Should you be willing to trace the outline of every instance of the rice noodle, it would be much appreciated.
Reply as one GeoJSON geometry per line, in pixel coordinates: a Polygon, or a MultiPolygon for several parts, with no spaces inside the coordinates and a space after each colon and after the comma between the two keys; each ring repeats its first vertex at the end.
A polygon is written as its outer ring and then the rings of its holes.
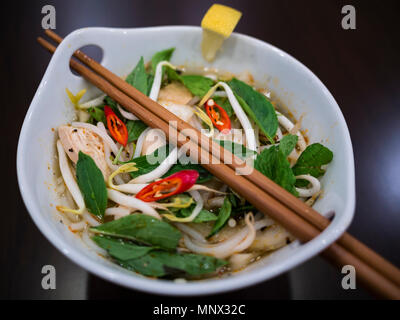
{"type": "Polygon", "coordinates": [[[82,194],[70,168],[66,154],[60,140],[57,140],[57,147],[59,159],[59,165],[62,177],[68,189],[79,209],[75,210],[63,207],[58,207],[62,211],[69,212],[77,214],[82,214],[85,207],[85,203],[82,194]]]}
{"type": "MultiPolygon", "coordinates": [[[[85,128],[89,130],[91,130],[96,134],[101,137],[104,143],[109,145],[112,151],[115,155],[117,154],[119,150],[117,146],[112,139],[108,134],[98,127],[88,123],[78,122],[72,122],[71,126],[79,128],[85,128]]],[[[99,123],[103,124],[100,122],[99,122],[99,123]]]]}
{"type": "Polygon", "coordinates": [[[173,165],[177,163],[178,157],[180,156],[177,147],[175,147],[170,153],[165,160],[161,162],[161,163],[157,168],[150,172],[146,174],[140,176],[130,181],[132,183],[147,183],[159,178],[163,176],[173,165]]]}
{"type": "Polygon", "coordinates": [[[152,86],[149,96],[149,98],[155,101],[157,101],[161,85],[163,72],[163,66],[167,66],[175,70],[177,68],[167,61],[162,61],[158,63],[156,68],[155,75],[152,86]]]}
{"type": "Polygon", "coordinates": [[[311,184],[311,188],[307,189],[300,188],[296,188],[299,194],[299,198],[300,197],[306,198],[311,197],[318,193],[321,189],[321,185],[319,180],[316,178],[310,175],[299,175],[301,176],[297,176],[296,179],[303,179],[309,181],[311,184]]]}
{"type": "Polygon", "coordinates": [[[136,158],[140,156],[141,154],[144,141],[145,138],[147,134],[151,129],[152,128],[148,127],[139,135],[136,145],[136,150],[135,148],[134,156],[132,157],[136,158]]]}
{"type": "Polygon", "coordinates": [[[235,253],[237,253],[245,250],[251,245],[255,238],[256,232],[254,226],[254,218],[252,214],[247,214],[245,219],[246,227],[245,227],[230,238],[220,243],[216,244],[206,244],[190,238],[186,235],[184,235],[184,244],[190,251],[201,254],[208,254],[223,259],[228,257],[235,253]]]}
{"type": "Polygon", "coordinates": [[[139,210],[144,214],[151,216],[160,220],[162,220],[160,216],[154,208],[150,204],[131,196],[128,196],[122,193],[112,189],[107,189],[108,193],[108,198],[117,203],[126,207],[139,210]]]}
{"type": "Polygon", "coordinates": [[[129,120],[139,120],[135,115],[129,112],[124,110],[118,103],[117,106],[117,107],[119,111],[122,115],[125,118],[129,120]]]}

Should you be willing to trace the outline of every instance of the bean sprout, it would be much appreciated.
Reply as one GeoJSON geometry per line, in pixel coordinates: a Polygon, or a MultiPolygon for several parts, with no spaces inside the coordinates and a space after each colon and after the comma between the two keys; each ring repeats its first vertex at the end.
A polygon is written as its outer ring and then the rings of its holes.
{"type": "Polygon", "coordinates": [[[155,101],[157,101],[161,85],[163,72],[163,66],[167,66],[175,70],[177,68],[167,61],[162,61],[158,63],[156,68],[155,75],[152,87],[149,96],[149,98],[155,101]]]}
{"type": "Polygon", "coordinates": [[[62,176],[67,187],[79,209],[77,210],[67,208],[63,206],[60,206],[57,208],[64,212],[69,212],[77,214],[82,214],[85,208],[85,203],[83,197],[81,193],[78,185],[72,173],[67,159],[66,154],[60,140],[57,140],[57,147],[59,159],[59,165],[62,176]]]}
{"type": "Polygon", "coordinates": [[[126,111],[118,104],[117,103],[117,107],[119,111],[122,115],[125,118],[129,120],[139,120],[135,115],[131,113],[126,111]]]}
{"type": "Polygon", "coordinates": [[[130,181],[132,183],[147,183],[161,177],[166,173],[167,173],[170,168],[176,163],[179,156],[178,148],[176,146],[167,157],[157,168],[150,172],[146,174],[140,176],[130,181]]]}
{"type": "Polygon", "coordinates": [[[80,109],[89,109],[89,108],[98,106],[102,104],[106,95],[107,94],[103,94],[93,99],[82,104],[78,104],[77,107],[80,109]]]}
{"type": "Polygon", "coordinates": [[[321,191],[321,186],[320,181],[316,178],[310,175],[299,175],[301,176],[297,176],[296,179],[302,179],[306,180],[310,182],[312,186],[308,189],[298,188],[295,189],[298,191],[300,197],[306,198],[311,197],[321,191]]]}
{"type": "Polygon", "coordinates": [[[161,220],[160,216],[157,212],[151,205],[151,203],[147,203],[134,197],[130,196],[128,196],[118,191],[111,189],[107,189],[108,193],[108,198],[116,203],[117,203],[126,207],[139,210],[145,214],[161,220]]]}

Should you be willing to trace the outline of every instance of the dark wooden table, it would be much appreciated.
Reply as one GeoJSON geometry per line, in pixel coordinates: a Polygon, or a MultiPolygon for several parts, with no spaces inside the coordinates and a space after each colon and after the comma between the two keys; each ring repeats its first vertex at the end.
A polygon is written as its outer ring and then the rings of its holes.
{"type": "MultiPolygon", "coordinates": [[[[349,126],[355,152],[357,195],[357,210],[350,232],[399,266],[400,264],[400,124],[399,1],[336,1],[276,0],[248,1],[218,1],[241,10],[244,15],[236,30],[269,42],[288,52],[304,63],[324,82],[338,102],[349,126]],[[357,14],[357,30],[346,30],[341,29],[341,8],[346,4],[354,4],[357,14]]],[[[155,298],[153,296],[121,288],[91,275],[68,260],[45,239],[32,222],[21,199],[17,183],[15,160],[18,135],[27,109],[51,57],[35,43],[35,38],[41,34],[41,8],[46,4],[55,5],[57,33],[64,35],[78,28],[87,26],[134,27],[161,25],[199,25],[202,17],[213,1],[156,1],[152,0],[136,1],[46,1],[13,1],[3,10],[2,25],[2,49],[0,54],[1,74],[2,129],[1,179],[2,185],[0,298],[29,299],[155,298]],[[46,264],[53,264],[57,271],[57,290],[44,291],[41,287],[41,267],[46,264]]],[[[343,291],[340,284],[341,274],[321,259],[315,258],[287,274],[254,287],[220,296],[226,298],[246,299],[289,298],[370,298],[368,294],[358,287],[356,291],[343,291]]]]}

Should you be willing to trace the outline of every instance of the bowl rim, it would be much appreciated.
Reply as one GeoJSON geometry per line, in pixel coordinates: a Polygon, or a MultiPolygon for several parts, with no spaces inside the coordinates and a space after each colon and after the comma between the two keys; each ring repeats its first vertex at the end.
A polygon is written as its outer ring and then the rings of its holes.
{"type": "MultiPolygon", "coordinates": [[[[74,244],[63,242],[57,230],[50,228],[49,222],[40,213],[40,209],[35,201],[31,188],[27,180],[26,169],[23,160],[26,156],[26,145],[29,140],[29,135],[32,125],[31,118],[36,108],[37,102],[42,91],[46,89],[47,79],[55,67],[57,52],[53,56],[40,83],[24,119],[19,138],[17,150],[17,172],[18,182],[23,201],[31,217],[38,228],[55,247],[76,264],[90,272],[104,279],[125,287],[139,290],[154,294],[178,296],[215,294],[244,288],[272,278],[301,264],[318,254],[340,237],[350,224],[354,215],[355,207],[355,182],[353,149],[349,132],[345,119],[335,99],[318,77],[298,60],[280,49],[266,42],[247,35],[233,32],[232,36],[239,40],[250,41],[284,56],[288,59],[289,63],[293,64],[314,79],[317,86],[321,89],[330,105],[337,113],[339,124],[344,132],[346,144],[344,147],[349,155],[348,163],[349,175],[345,178],[350,191],[349,199],[343,210],[346,214],[341,219],[340,224],[333,229],[329,226],[321,235],[305,244],[302,244],[301,252],[295,252],[291,259],[285,259],[284,263],[274,264],[264,271],[262,267],[256,270],[240,273],[234,276],[220,279],[214,279],[183,283],[177,283],[173,281],[146,278],[125,273],[112,271],[107,267],[98,263],[75,248],[74,244]]],[[[104,28],[94,27],[78,29],[69,34],[65,39],[65,43],[72,41],[83,33],[112,32],[116,33],[137,32],[156,32],[161,30],[198,32],[202,28],[197,26],[159,26],[155,27],[131,28],[104,28]]]]}

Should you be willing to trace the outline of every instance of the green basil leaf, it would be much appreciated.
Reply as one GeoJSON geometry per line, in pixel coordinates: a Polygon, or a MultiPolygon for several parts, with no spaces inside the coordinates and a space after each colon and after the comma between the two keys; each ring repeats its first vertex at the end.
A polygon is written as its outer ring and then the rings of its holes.
{"type": "Polygon", "coordinates": [[[180,75],[174,70],[170,68],[167,68],[167,76],[170,81],[180,81],[192,94],[201,98],[210,90],[214,83],[212,79],[199,75],[180,75]]]}
{"type": "Polygon", "coordinates": [[[107,96],[104,99],[104,104],[110,107],[114,113],[118,116],[118,118],[122,120],[124,118],[120,112],[117,106],[117,102],[112,99],[111,97],[107,96]]]}
{"type": "Polygon", "coordinates": [[[267,137],[273,144],[274,140],[278,126],[278,121],[276,113],[274,108],[270,101],[263,95],[255,90],[250,86],[243,82],[235,78],[228,82],[228,84],[236,95],[240,97],[244,101],[239,101],[244,110],[252,119],[259,127],[260,129],[267,137]]]}
{"type": "Polygon", "coordinates": [[[91,228],[91,230],[95,233],[137,241],[146,244],[151,245],[165,249],[175,249],[182,235],[179,230],[178,230],[168,223],[143,214],[134,214],[91,228]]]}
{"type": "Polygon", "coordinates": [[[290,135],[285,135],[281,140],[279,146],[279,148],[285,156],[289,156],[291,152],[292,152],[296,145],[298,140],[298,136],[289,134],[290,135]]]}
{"type": "Polygon", "coordinates": [[[106,119],[104,111],[104,106],[100,107],[92,107],[88,109],[88,113],[90,114],[90,118],[89,118],[88,122],[92,124],[97,124],[97,122],[103,122],[106,126],[107,124],[106,119]]]}
{"type": "Polygon", "coordinates": [[[109,236],[98,236],[96,235],[91,238],[97,245],[105,250],[114,258],[124,261],[139,258],[145,255],[155,249],[152,247],[140,246],[127,241],[123,241],[122,239],[107,237],[109,236]]]}
{"type": "Polygon", "coordinates": [[[272,146],[271,148],[263,150],[263,152],[259,155],[257,157],[255,161],[255,169],[256,169],[279,185],[297,197],[298,193],[294,186],[296,181],[295,177],[290,167],[290,163],[287,159],[287,157],[278,146],[272,146]]]}
{"type": "Polygon", "coordinates": [[[200,75],[184,75],[179,77],[184,86],[195,96],[197,96],[201,98],[210,90],[214,83],[215,82],[211,79],[200,75]]]}
{"type": "Polygon", "coordinates": [[[170,170],[162,177],[164,178],[169,176],[177,172],[184,170],[194,170],[198,171],[199,175],[198,179],[197,179],[196,183],[203,183],[208,181],[212,179],[213,175],[203,167],[201,166],[202,165],[189,163],[185,164],[178,163],[174,165],[170,168],[170,170]]]}
{"type": "Polygon", "coordinates": [[[142,132],[147,128],[147,125],[145,124],[140,120],[127,120],[126,125],[128,133],[128,143],[132,142],[137,140],[142,132]]]}
{"type": "Polygon", "coordinates": [[[83,195],[85,203],[89,211],[96,216],[102,219],[104,215],[107,204],[107,191],[106,186],[104,181],[104,177],[101,171],[97,166],[91,157],[85,154],[80,151],[78,161],[76,167],[76,172],[77,182],[80,189],[83,195]]]}
{"type": "Polygon", "coordinates": [[[170,48],[158,52],[154,54],[151,60],[151,74],[154,75],[158,64],[159,63],[163,61],[169,61],[175,49],[176,48],[170,48]]]}
{"type": "MultiPolygon", "coordinates": [[[[333,158],[333,152],[319,143],[314,143],[316,144],[309,145],[302,153],[297,161],[296,165],[292,169],[295,176],[301,175],[305,175],[309,174],[317,178],[325,174],[325,170],[320,167],[331,162],[333,158]]],[[[309,184],[304,180],[298,180],[296,183],[297,186],[306,186],[309,184]]]]}
{"type": "Polygon", "coordinates": [[[223,205],[220,209],[219,211],[218,218],[215,223],[210,233],[207,238],[209,238],[218,233],[225,225],[229,219],[231,215],[232,209],[232,205],[228,197],[225,197],[223,205]]]}
{"type": "Polygon", "coordinates": [[[125,81],[134,87],[138,90],[147,95],[148,91],[148,76],[146,72],[143,57],[141,57],[138,63],[131,73],[126,77],[125,81]]]}
{"type": "Polygon", "coordinates": [[[224,109],[227,113],[230,118],[234,113],[233,109],[230,103],[228,98],[224,97],[214,97],[213,99],[215,103],[224,109]]]}
{"type": "Polygon", "coordinates": [[[162,251],[153,251],[148,254],[140,258],[122,262],[121,265],[126,268],[130,269],[147,276],[160,277],[171,275],[187,274],[195,276],[198,275],[202,275],[214,272],[219,268],[227,264],[226,261],[209,256],[196,254],[181,254],[162,251]]]}
{"type": "MultiPolygon", "coordinates": [[[[202,209],[193,222],[194,223],[201,223],[213,221],[216,221],[218,217],[213,213],[205,209],[202,209]]],[[[187,208],[181,209],[179,211],[176,215],[177,217],[184,218],[189,217],[193,211],[196,205],[192,204],[191,206],[187,208]]]]}

